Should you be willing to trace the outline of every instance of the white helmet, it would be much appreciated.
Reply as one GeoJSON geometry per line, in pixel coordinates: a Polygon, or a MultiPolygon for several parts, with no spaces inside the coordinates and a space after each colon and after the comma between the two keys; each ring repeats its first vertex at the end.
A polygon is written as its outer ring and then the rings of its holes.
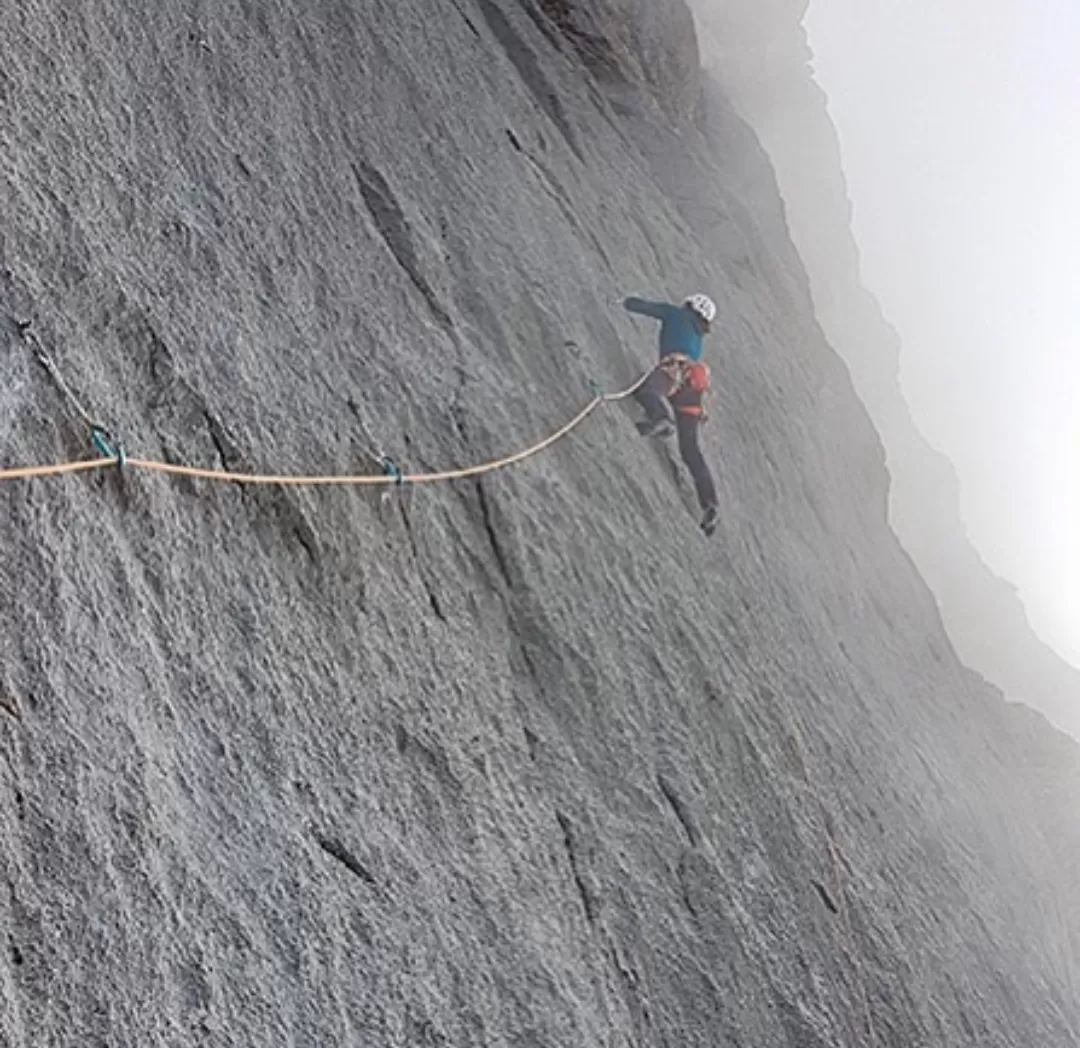
{"type": "Polygon", "coordinates": [[[716,316],[717,308],[713,300],[705,294],[697,293],[686,299],[683,305],[693,311],[707,324],[712,324],[716,316]]]}

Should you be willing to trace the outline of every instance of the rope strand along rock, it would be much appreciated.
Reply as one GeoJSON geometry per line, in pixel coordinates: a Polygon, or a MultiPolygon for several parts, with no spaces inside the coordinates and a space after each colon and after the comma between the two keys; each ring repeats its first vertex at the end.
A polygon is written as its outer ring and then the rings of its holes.
{"type": "Polygon", "coordinates": [[[102,434],[105,439],[100,443],[95,440],[95,446],[105,457],[95,460],[5,469],[0,471],[0,482],[80,472],[114,465],[168,475],[226,483],[299,487],[340,486],[363,486],[382,487],[444,483],[473,478],[516,465],[543,452],[568,436],[600,407],[628,399],[639,389],[647,377],[647,373],[628,387],[616,393],[596,395],[570,420],[547,437],[515,453],[468,467],[436,472],[414,474],[402,473],[396,466],[378,475],[303,475],[242,473],[204,468],[126,456],[120,447],[102,427],[90,423],[92,437],[102,434]]]}

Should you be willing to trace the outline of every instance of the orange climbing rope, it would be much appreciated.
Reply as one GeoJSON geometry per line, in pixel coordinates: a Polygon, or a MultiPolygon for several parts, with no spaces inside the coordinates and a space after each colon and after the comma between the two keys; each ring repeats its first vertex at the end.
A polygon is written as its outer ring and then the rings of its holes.
{"type": "Polygon", "coordinates": [[[117,464],[117,458],[100,458],[96,459],[27,467],[12,468],[0,470],[0,481],[14,480],[86,472],[106,468],[117,464]]]}
{"type": "MultiPolygon", "coordinates": [[[[598,394],[568,422],[546,438],[515,453],[468,467],[431,473],[375,475],[296,475],[239,473],[129,457],[124,458],[123,467],[189,478],[249,485],[307,486],[382,486],[432,484],[476,477],[517,464],[546,450],[570,434],[601,406],[627,399],[637,391],[648,377],[647,373],[624,390],[611,394],[598,394]]],[[[0,482],[96,470],[118,465],[121,460],[114,456],[90,460],[0,470],[0,482]]]]}

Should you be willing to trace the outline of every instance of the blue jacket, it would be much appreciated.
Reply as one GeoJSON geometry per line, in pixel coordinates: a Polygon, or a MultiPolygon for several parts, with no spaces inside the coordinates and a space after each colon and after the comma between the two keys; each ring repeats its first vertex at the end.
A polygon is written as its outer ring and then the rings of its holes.
{"type": "Polygon", "coordinates": [[[659,348],[661,358],[673,353],[680,353],[697,362],[702,357],[704,328],[699,318],[688,308],[667,303],[654,302],[630,296],[624,302],[624,308],[633,313],[651,317],[661,321],[659,348]]]}

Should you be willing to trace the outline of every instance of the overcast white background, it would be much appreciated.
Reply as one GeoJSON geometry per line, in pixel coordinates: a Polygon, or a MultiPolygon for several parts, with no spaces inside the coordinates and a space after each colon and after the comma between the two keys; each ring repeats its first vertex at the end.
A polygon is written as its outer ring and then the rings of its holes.
{"type": "Polygon", "coordinates": [[[1080,287],[1080,0],[811,0],[807,24],[817,74],[840,135],[867,284],[903,337],[902,382],[918,426],[955,463],[962,481],[964,517],[977,548],[996,572],[1018,585],[1036,631],[1080,665],[1080,287]]]}

